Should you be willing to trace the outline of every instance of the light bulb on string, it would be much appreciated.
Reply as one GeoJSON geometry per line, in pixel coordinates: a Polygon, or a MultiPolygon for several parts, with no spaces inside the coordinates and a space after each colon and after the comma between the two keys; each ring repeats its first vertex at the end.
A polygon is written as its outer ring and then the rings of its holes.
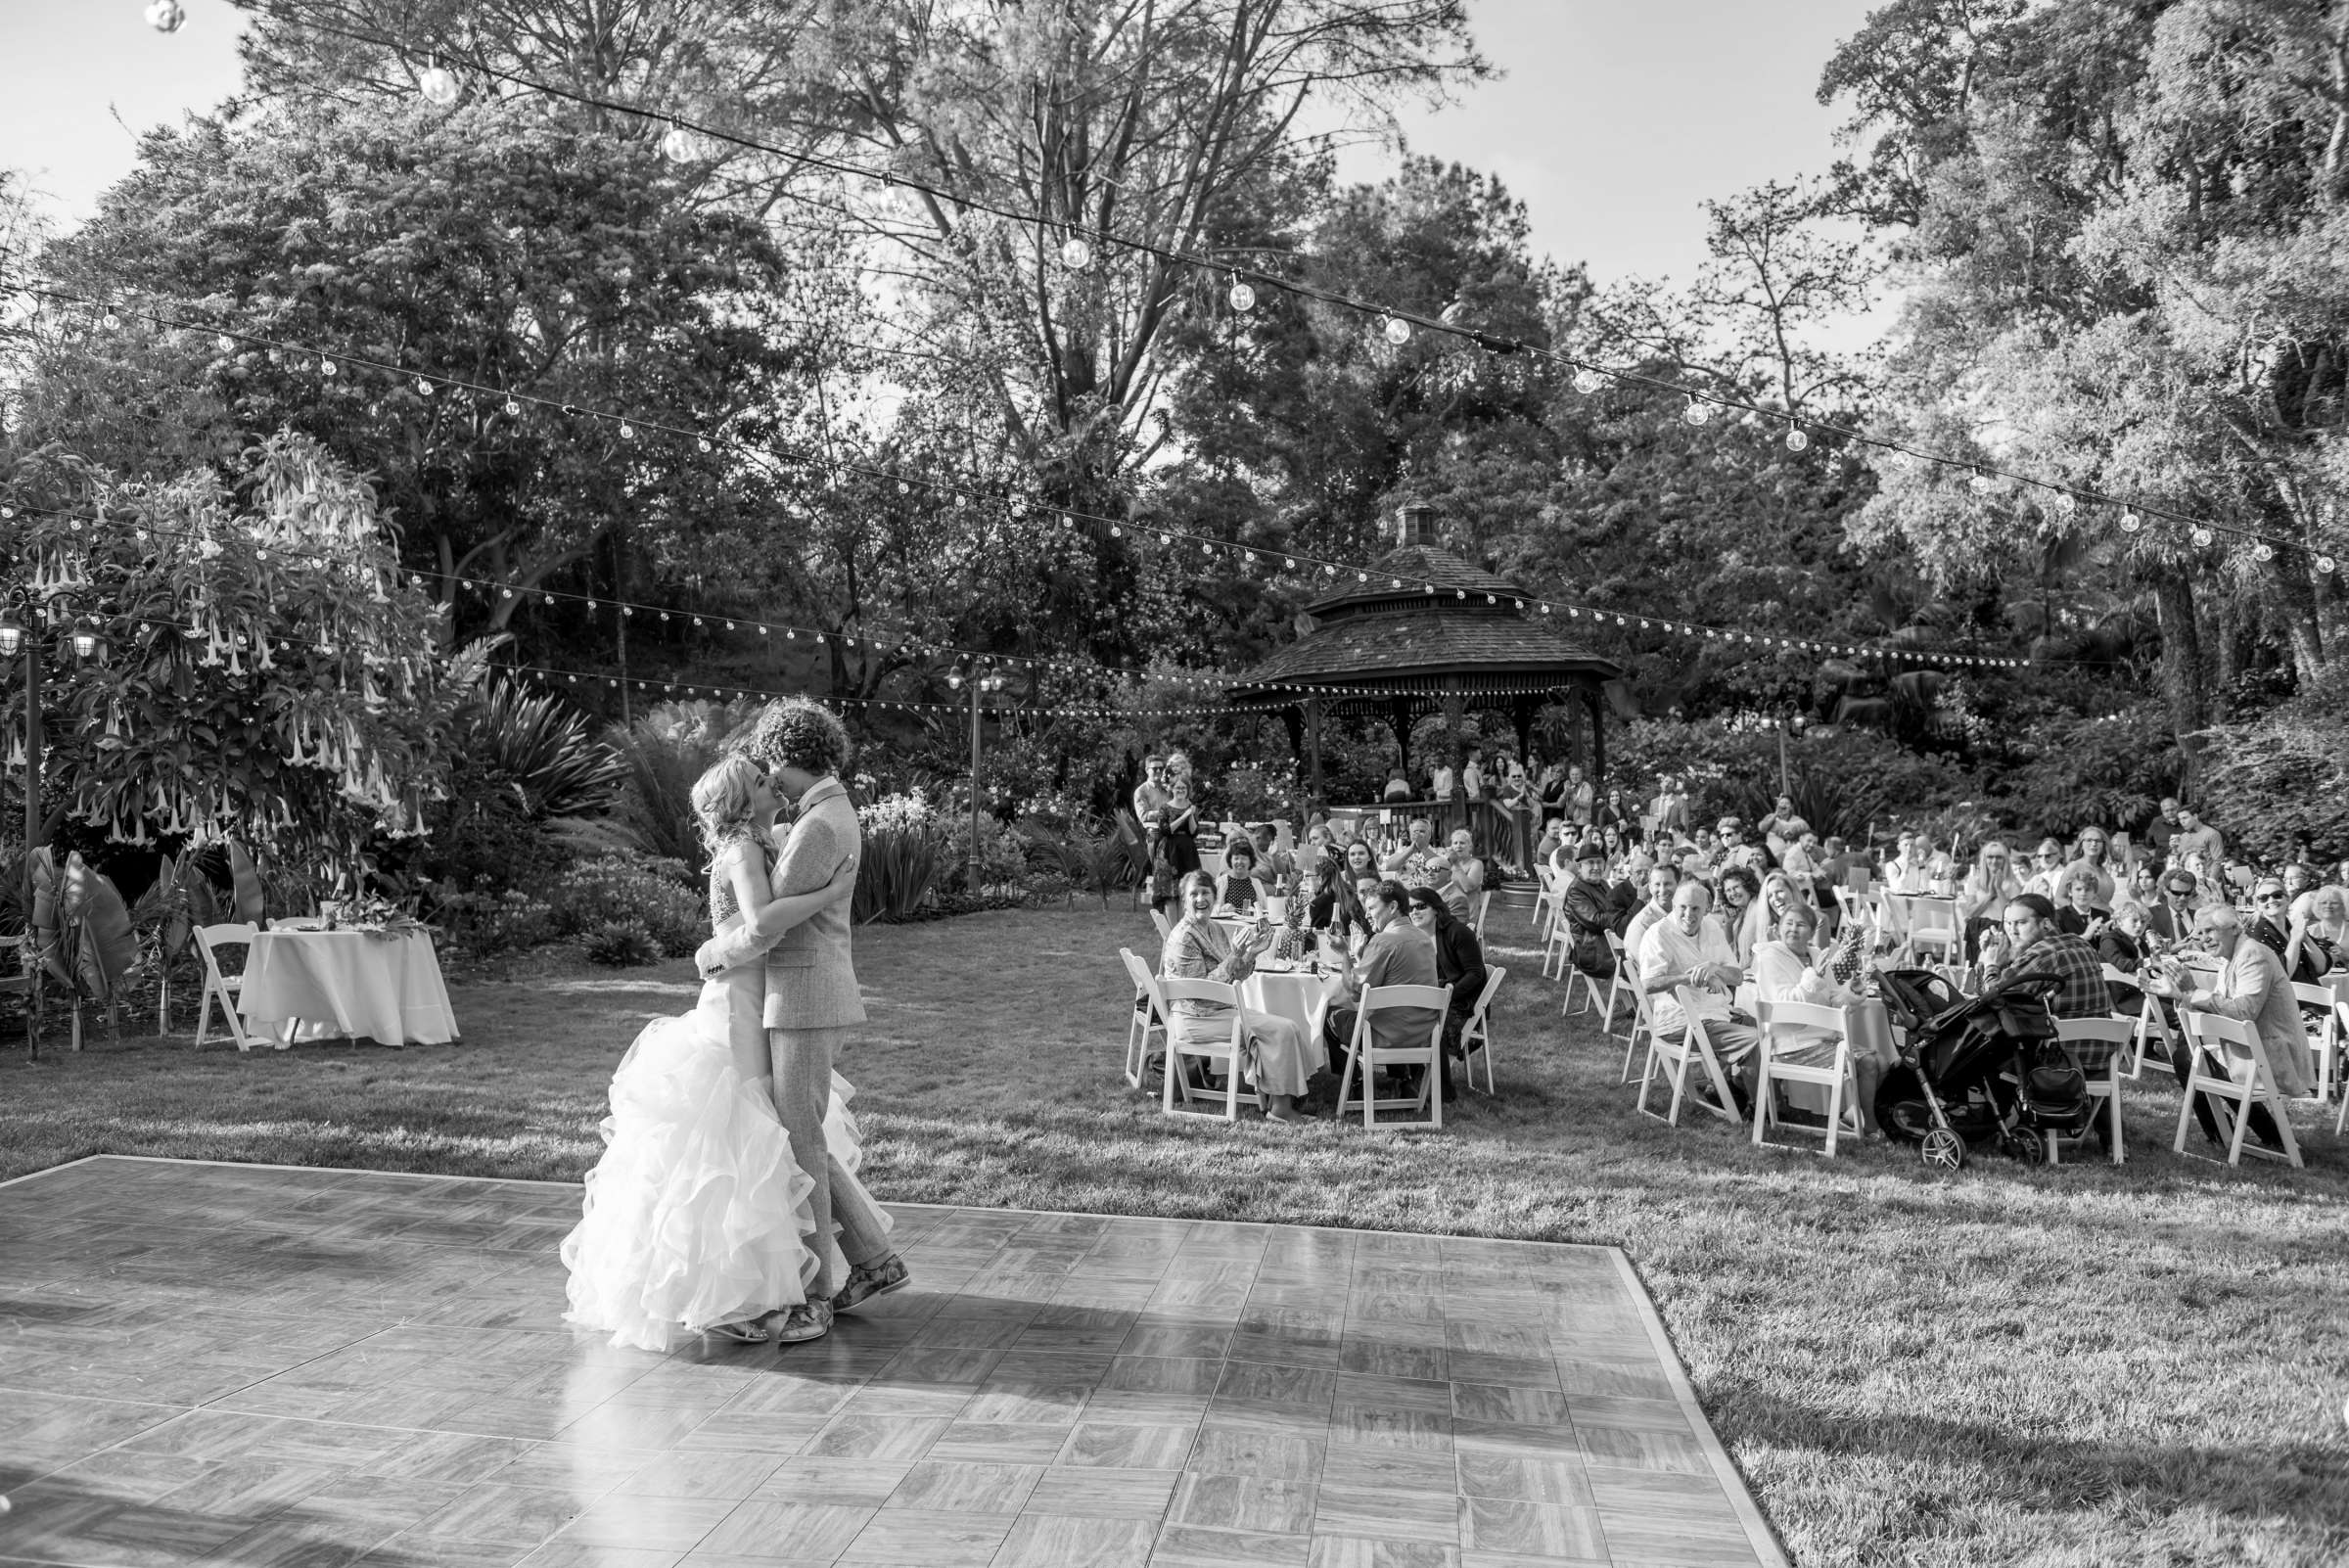
{"type": "Polygon", "coordinates": [[[338,365],[332,358],[326,358],[321,360],[319,367],[321,375],[331,378],[338,374],[338,365]]]}
{"type": "Polygon", "coordinates": [[[1977,472],[1970,476],[1967,483],[1975,494],[1988,493],[1994,484],[1988,475],[1977,472]]]}
{"type": "Polygon", "coordinates": [[[698,161],[706,155],[702,139],[696,133],[682,125],[672,124],[660,140],[660,150],[664,158],[671,161],[686,162],[698,161]]]}
{"type": "Polygon", "coordinates": [[[2315,559],[2314,564],[2318,573],[2325,575],[2331,575],[2336,571],[2337,565],[2335,558],[2329,554],[2320,554],[2315,559]]]}
{"type": "Polygon", "coordinates": [[[102,317],[102,324],[109,330],[118,329],[121,324],[119,316],[112,310],[107,310],[102,317]]]}
{"type": "Polygon", "coordinates": [[[418,77],[418,89],[428,102],[440,107],[446,107],[455,103],[460,94],[459,84],[453,73],[441,67],[434,66],[421,72],[418,77]]]}
{"type": "Polygon", "coordinates": [[[1587,367],[1578,371],[1573,378],[1572,384],[1578,392],[1587,395],[1596,392],[1604,384],[1604,377],[1595,370],[1587,367]]]}
{"type": "Polygon", "coordinates": [[[1785,445],[1791,451],[1799,453],[1806,450],[1812,442],[1806,431],[1797,426],[1789,429],[1785,438],[1785,445]]]}
{"type": "Polygon", "coordinates": [[[521,404],[510,396],[503,405],[503,412],[509,417],[518,417],[522,411],[521,404]]]}
{"type": "Polygon", "coordinates": [[[697,440],[697,447],[700,452],[706,454],[713,450],[713,445],[709,438],[700,437],[697,440]]]}
{"type": "Polygon", "coordinates": [[[435,390],[431,382],[420,376],[415,383],[415,390],[420,396],[431,397],[434,393],[435,390]]]}
{"type": "Polygon", "coordinates": [[[185,23],[186,17],[184,6],[177,0],[154,0],[144,12],[145,20],[152,28],[166,35],[177,32],[185,23]]]}
{"type": "Polygon", "coordinates": [[[631,423],[623,421],[619,428],[620,438],[624,441],[632,441],[635,438],[635,431],[631,423]]]}
{"type": "Polygon", "coordinates": [[[1683,410],[1682,417],[1685,423],[1693,427],[1706,425],[1713,416],[1712,405],[1700,398],[1691,396],[1683,410]]]}
{"type": "Polygon", "coordinates": [[[1069,270],[1082,273],[1088,269],[1094,259],[1091,246],[1082,237],[1073,234],[1064,241],[1060,251],[1061,261],[1069,270]]]}
{"type": "Polygon", "coordinates": [[[2262,563],[2270,562],[2276,554],[2274,547],[2263,538],[2255,544],[2252,552],[2256,560],[2262,563]]]}
{"type": "Polygon", "coordinates": [[[1412,329],[1408,321],[1397,316],[1382,316],[1379,329],[1386,342],[1395,346],[1405,346],[1410,339],[1412,329]]]}
{"type": "Polygon", "coordinates": [[[2124,510],[2119,520],[2119,529],[2125,533],[2136,534],[2142,527],[2142,518],[2133,510],[2124,510]]]}
{"type": "Polygon", "coordinates": [[[2214,541],[2215,535],[2209,528],[2197,525],[2191,531],[2189,535],[2192,544],[2198,548],[2208,548],[2214,541]]]}
{"type": "Polygon", "coordinates": [[[1238,279],[1235,275],[1227,296],[1228,303],[1235,313],[1247,313],[1254,309],[1257,300],[1256,292],[1251,285],[1238,279]]]}

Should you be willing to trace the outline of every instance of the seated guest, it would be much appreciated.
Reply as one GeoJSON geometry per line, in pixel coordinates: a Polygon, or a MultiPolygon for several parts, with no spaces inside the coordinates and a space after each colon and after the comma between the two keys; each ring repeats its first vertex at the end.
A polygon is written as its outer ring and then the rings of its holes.
{"type": "Polygon", "coordinates": [[[2306,940],[2322,952],[2327,963],[2327,973],[2349,962],[2349,890],[2330,884],[2311,889],[2303,921],[2306,940]]]}
{"type": "Polygon", "coordinates": [[[2198,884],[2190,871],[2175,868],[2160,877],[2160,901],[2148,910],[2147,929],[2160,945],[2167,946],[2188,940],[2193,934],[2193,916],[2198,904],[2198,884]]]}
{"type": "Polygon", "coordinates": [[[1796,812],[1791,797],[1781,794],[1776,799],[1773,811],[1760,820],[1759,829],[1767,846],[1782,862],[1786,850],[1798,844],[1804,835],[1811,831],[1811,825],[1796,812]]]}
{"type": "Polygon", "coordinates": [[[1612,891],[1605,879],[1606,861],[1603,848],[1598,838],[1586,838],[1576,850],[1575,873],[1565,891],[1561,909],[1569,922],[1571,939],[1569,961],[1582,973],[1603,979],[1613,976],[1616,966],[1604,935],[1613,928],[1614,905],[1612,891]]]}
{"type": "MultiPolygon", "coordinates": [[[[1169,977],[1209,980],[1236,987],[1253,972],[1256,958],[1275,937],[1271,929],[1250,929],[1234,940],[1212,918],[1217,897],[1214,885],[1203,871],[1185,875],[1178,890],[1184,915],[1169,933],[1162,954],[1161,973],[1169,977]]],[[[1308,1120],[1296,1105],[1313,1073],[1327,1065],[1326,1053],[1292,1021],[1241,1007],[1249,1061],[1239,1065],[1254,1087],[1267,1098],[1267,1116],[1286,1123],[1308,1120]]],[[[1228,1040],[1233,1009],[1226,1004],[1177,998],[1170,1003],[1169,1027],[1176,1043],[1203,1044],[1228,1040]]]]}
{"type": "Polygon", "coordinates": [[[2139,862],[2122,877],[2116,877],[2116,888],[2111,907],[2115,915],[2124,907],[2134,904],[2148,912],[2160,902],[2159,883],[2160,873],[2148,860],[2139,862]]]}
{"type": "Polygon", "coordinates": [[[2061,904],[2056,913],[2056,923],[2059,930],[2094,944],[2109,918],[2109,911],[2096,902],[2097,881],[2093,871],[2074,864],[2059,873],[2058,887],[2062,896],[2061,904]]]}
{"type": "MultiPolygon", "coordinates": [[[[1480,943],[1470,926],[1451,917],[1441,897],[1432,890],[1422,889],[1410,891],[1410,923],[1430,938],[1434,945],[1438,984],[1452,987],[1446,1027],[1447,1055],[1461,1055],[1460,1032],[1472,1015],[1489,977],[1480,943]]],[[[1452,1097],[1452,1084],[1448,1069],[1443,1084],[1447,1102],[1452,1097]]]]}
{"type": "MultiPolygon", "coordinates": [[[[1754,974],[1758,997],[1768,1002],[1797,1002],[1843,1009],[1862,1001],[1861,995],[1834,976],[1835,960],[1846,955],[1841,950],[1822,956],[1814,954],[1817,915],[1808,905],[1797,902],[1780,917],[1777,936],[1757,947],[1754,974]]],[[[1878,1135],[1872,1107],[1884,1069],[1892,1063],[1856,1044],[1850,1058],[1855,1093],[1850,1099],[1865,1136],[1878,1135]]],[[[1834,1038],[1822,1035],[1816,1043],[1787,1046],[1788,1032],[1781,1030],[1772,1060],[1807,1067],[1829,1067],[1834,1057],[1834,1038]]]]}
{"type": "Polygon", "coordinates": [[[1635,958],[1639,951],[1641,940],[1650,926],[1668,916],[1671,900],[1680,881],[1679,869],[1668,862],[1654,865],[1646,872],[1648,899],[1632,916],[1625,933],[1625,953],[1635,958]]]}
{"type": "MultiPolygon", "coordinates": [[[[2310,1094],[2309,1047],[2304,1021],[2280,960],[2265,945],[2248,937],[2234,908],[2218,902],[2195,912],[2195,930],[2225,964],[2214,987],[2194,990],[2186,999],[2188,1006],[2251,1024],[2258,1034],[2280,1093],[2289,1099],[2310,1094]]],[[[2177,1070],[2182,1085],[2187,1078],[2189,1052],[2177,1054],[2177,1070]]],[[[2205,1121],[2205,1131],[2216,1133],[2211,1122],[2205,1121]]],[[[2261,1130],[2255,1117],[2252,1130],[2261,1130]]]]}
{"type": "Polygon", "coordinates": [[[2010,852],[2001,840],[1991,839],[1982,846],[1975,865],[1967,874],[1958,894],[1958,914],[1970,956],[1977,952],[1981,936],[1998,929],[2001,909],[2025,891],[2012,869],[2010,852]]]}
{"type": "Polygon", "coordinates": [[[1366,941],[1371,928],[1355,891],[1357,883],[1363,878],[1377,879],[1375,860],[1366,842],[1355,840],[1348,843],[1343,859],[1322,861],[1309,908],[1309,918],[1313,930],[1330,935],[1341,946],[1349,945],[1356,937],[1366,941]]]}
{"type": "Polygon", "coordinates": [[[2253,895],[2255,915],[2248,932],[2279,957],[2284,973],[2295,984],[2318,985],[2330,967],[2330,958],[2322,946],[2308,940],[2306,921],[2289,917],[2289,893],[2279,878],[2258,878],[2253,895]]]}
{"type": "MultiPolygon", "coordinates": [[[[2018,974],[2039,973],[2056,975],[2062,984],[2047,1000],[2048,1011],[2056,1019],[2108,1019],[2111,1015],[2111,995],[2102,975],[2102,959],[2086,942],[2057,928],[2053,906],[2038,894],[2025,894],[2007,901],[2003,910],[2003,929],[1984,933],[1981,950],[1985,990],[2018,974]]],[[[2069,1046],[2084,1072],[2093,1079],[2103,1075],[2116,1047],[2104,1041],[2073,1041],[2069,1046]]]]}
{"type": "Polygon", "coordinates": [[[1261,823],[1249,830],[1262,873],[1275,887],[1294,876],[1297,870],[1296,857],[1277,849],[1277,831],[1272,823],[1261,823]]]}
{"type": "Polygon", "coordinates": [[[2303,860],[2286,861],[2280,869],[2279,875],[2291,901],[2289,913],[2293,919],[2305,918],[2311,896],[2318,885],[2318,878],[2312,867],[2303,860]]]}
{"type": "Polygon", "coordinates": [[[1802,889],[1788,873],[1782,869],[1771,872],[1762,879],[1758,929],[1755,934],[1755,947],[1765,941],[1778,940],[1779,926],[1788,909],[1797,905],[1812,905],[1802,889]]]}
{"type": "Polygon", "coordinates": [[[1254,845],[1245,837],[1237,837],[1225,852],[1225,871],[1215,877],[1216,908],[1218,912],[1239,915],[1252,915],[1262,908],[1267,893],[1266,885],[1255,875],[1256,852],[1254,845]]]}
{"type": "Polygon", "coordinates": [[[1924,892],[1926,852],[1921,849],[1918,836],[1911,832],[1903,832],[1898,836],[1896,853],[1883,867],[1883,878],[1889,891],[1907,896],[1924,892]]]}
{"type": "Polygon", "coordinates": [[[1742,969],[1750,965],[1755,948],[1764,938],[1767,915],[1761,899],[1762,882],[1753,870],[1743,865],[1725,866],[1720,873],[1721,908],[1709,917],[1719,930],[1735,963],[1742,969]]]}
{"type": "Polygon", "coordinates": [[[1750,1059],[1759,1039],[1752,1022],[1734,1013],[1729,998],[1746,974],[1718,926],[1709,918],[1711,897],[1701,882],[1682,881],[1673,895],[1670,917],[1652,924],[1644,933],[1638,957],[1641,986],[1650,998],[1650,1014],[1660,1039],[1679,1040],[1687,1029],[1674,990],[1684,985],[1694,991],[1709,1041],[1727,1071],[1750,1094],[1752,1076],[1750,1059]]]}
{"type": "MultiPolygon", "coordinates": [[[[2130,901],[2117,909],[2093,941],[2100,962],[2125,975],[2137,975],[2145,959],[2144,939],[2148,914],[2143,906],[2130,901]]],[[[2106,980],[2113,1010],[2136,1017],[2142,1006],[2142,992],[2139,987],[2106,980]]]]}
{"type": "Polygon", "coordinates": [[[2077,852],[2059,874],[2058,887],[2062,879],[2085,869],[2096,878],[2096,888],[2093,902],[2099,908],[2111,909],[2118,896],[2117,879],[2119,868],[2107,858],[2110,846],[2109,837],[2102,829],[2092,826],[2081,831],[2077,841],[2077,852]]]}
{"type": "Polygon", "coordinates": [[[1461,885],[1463,891],[1469,894],[1481,893],[1487,885],[1487,873],[1484,860],[1475,853],[1473,835],[1467,828],[1454,829],[1448,837],[1447,859],[1451,880],[1461,885]]]}
{"type": "MultiPolygon", "coordinates": [[[[1376,930],[1360,954],[1342,972],[1324,1016],[1324,1038],[1334,1065],[1340,1055],[1350,1056],[1362,993],[1373,988],[1392,986],[1439,986],[1434,943],[1405,917],[1411,892],[1396,880],[1387,879],[1368,887],[1361,899],[1376,930]]],[[[1439,1015],[1431,1008],[1387,1008],[1371,1016],[1371,1038],[1379,1047],[1401,1049],[1423,1046],[1439,1015]]]]}
{"type": "Polygon", "coordinates": [[[2034,853],[2030,873],[2023,881],[2024,890],[2046,898],[2051,903],[2060,903],[2062,899],[2058,879],[2064,863],[2063,850],[2056,839],[2050,837],[2042,840],[2034,853]]]}

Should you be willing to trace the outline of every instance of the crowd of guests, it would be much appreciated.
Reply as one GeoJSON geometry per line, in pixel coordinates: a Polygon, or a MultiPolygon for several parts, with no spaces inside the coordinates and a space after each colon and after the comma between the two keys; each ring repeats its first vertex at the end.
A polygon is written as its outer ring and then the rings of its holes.
{"type": "MultiPolygon", "coordinates": [[[[1596,834],[1570,844],[1559,834],[1546,849],[1575,967],[1603,979],[1616,967],[1605,934],[1617,935],[1661,1033],[1674,1039],[1685,1031],[1679,996],[1684,987],[1704,1016],[1707,1037],[1742,1092],[1750,1092],[1758,1029],[1733,997],[1849,1006],[1860,998],[1873,956],[1910,941],[1888,893],[1939,899],[1951,918],[1932,955],[1971,969],[1969,979],[1988,985],[2024,973],[2051,974],[2059,981],[2049,1008],[2057,1019],[2136,1014],[2149,986],[2169,1008],[2182,1005],[2252,1024],[2282,1094],[2312,1092],[2312,1028],[2323,1025],[2324,1007],[2298,1001],[2292,983],[2315,984],[2349,961],[2349,860],[2319,867],[2307,853],[2265,867],[2231,853],[2223,834],[2179,801],[2169,798],[2141,839],[2090,825],[2068,841],[2041,838],[2024,857],[2004,838],[1989,838],[1961,859],[1920,832],[1900,832],[1882,859],[1832,835],[1822,839],[1783,797],[1752,831],[1733,815],[1691,826],[1684,790],[1664,778],[1639,835],[1616,843],[1596,834]]],[[[1894,1061],[1888,1037],[1860,1054],[1858,1099],[1865,1118],[1875,1078],[1894,1061]]],[[[2183,1048],[2172,1059],[2182,1084],[2189,1066],[2183,1048]]]]}

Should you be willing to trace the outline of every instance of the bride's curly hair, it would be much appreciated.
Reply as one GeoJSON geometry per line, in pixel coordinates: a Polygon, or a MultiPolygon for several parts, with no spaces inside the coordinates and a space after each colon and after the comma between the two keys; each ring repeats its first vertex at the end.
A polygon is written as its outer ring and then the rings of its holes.
{"type": "Polygon", "coordinates": [[[705,772],[692,788],[691,802],[706,851],[714,858],[718,851],[728,843],[756,838],[753,801],[764,771],[747,756],[738,754],[726,757],[705,772]]]}
{"type": "Polygon", "coordinates": [[[745,748],[750,756],[771,768],[784,765],[796,767],[819,778],[845,769],[852,754],[852,744],[842,720],[826,708],[805,697],[785,697],[767,705],[745,748]]]}

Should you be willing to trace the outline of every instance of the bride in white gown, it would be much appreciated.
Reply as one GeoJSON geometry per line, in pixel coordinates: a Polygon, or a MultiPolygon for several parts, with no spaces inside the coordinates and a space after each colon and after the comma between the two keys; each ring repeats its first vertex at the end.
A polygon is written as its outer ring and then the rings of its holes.
{"type": "MultiPolygon", "coordinates": [[[[806,1300],[805,1286],[818,1271],[814,1246],[837,1247],[833,1237],[816,1238],[808,1195],[813,1187],[775,1112],[763,1013],[765,965],[752,961],[706,981],[694,1011],[648,1024],[622,1058],[609,1089],[612,1114],[600,1124],[607,1149],[585,1178],[584,1215],[560,1247],[570,1277],[568,1322],[610,1333],[615,1345],[665,1351],[689,1334],[708,1332],[748,1344],[768,1339],[760,1319],[806,1300]]],[[[710,891],[714,934],[728,935],[762,907],[761,929],[779,933],[852,893],[854,861],[815,894],[771,899],[763,849],[780,803],[760,767],[737,756],[714,766],[694,787],[693,805],[712,853],[710,891]]],[[[825,1140],[844,1171],[853,1173],[860,1161],[858,1131],[847,1105],[854,1090],[835,1074],[825,1140]]]]}

